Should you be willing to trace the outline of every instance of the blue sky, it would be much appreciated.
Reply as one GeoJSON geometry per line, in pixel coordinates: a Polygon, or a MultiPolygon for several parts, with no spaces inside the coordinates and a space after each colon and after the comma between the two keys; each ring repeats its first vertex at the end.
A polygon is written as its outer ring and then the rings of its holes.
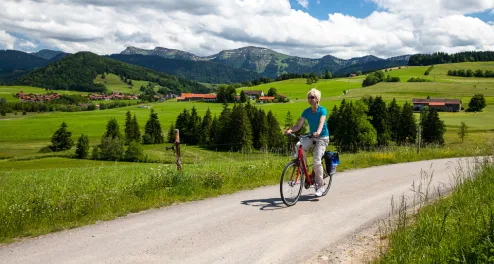
{"type": "Polygon", "coordinates": [[[285,54],[302,57],[315,58],[331,55],[344,59],[369,55],[385,58],[396,56],[440,51],[450,53],[475,50],[494,50],[494,0],[295,0],[142,0],[138,1],[122,0],[117,1],[99,0],[0,0],[0,49],[14,49],[31,52],[46,48],[73,53],[80,51],[90,51],[101,55],[119,53],[130,46],[147,49],[162,47],[186,51],[201,56],[213,55],[221,51],[249,46],[265,47],[285,54]]]}
{"type": "Polygon", "coordinates": [[[295,0],[290,0],[290,4],[293,9],[300,10],[307,12],[312,16],[320,20],[328,20],[328,13],[340,13],[360,18],[364,18],[368,16],[377,9],[377,5],[371,2],[362,0],[320,0],[318,4],[316,0],[309,0],[309,4],[307,8],[306,8],[301,5],[295,0]]]}
{"type": "MultiPolygon", "coordinates": [[[[290,0],[291,9],[300,10],[308,13],[312,16],[320,20],[328,20],[328,14],[335,13],[340,13],[360,18],[364,18],[370,15],[374,11],[382,11],[374,2],[367,0],[318,0],[307,0],[308,4],[307,8],[298,3],[301,2],[306,2],[303,0],[290,0]]],[[[485,22],[494,21],[494,12],[488,9],[487,11],[468,14],[465,15],[478,18],[485,22]]]]}

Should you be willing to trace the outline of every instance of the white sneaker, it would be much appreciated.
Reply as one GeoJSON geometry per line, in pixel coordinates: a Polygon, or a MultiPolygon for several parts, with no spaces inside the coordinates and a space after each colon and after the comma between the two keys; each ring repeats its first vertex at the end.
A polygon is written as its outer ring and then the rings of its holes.
{"type": "Polygon", "coordinates": [[[323,194],[325,190],[325,188],[326,187],[322,186],[318,188],[317,187],[315,194],[316,196],[321,197],[323,194]]]}

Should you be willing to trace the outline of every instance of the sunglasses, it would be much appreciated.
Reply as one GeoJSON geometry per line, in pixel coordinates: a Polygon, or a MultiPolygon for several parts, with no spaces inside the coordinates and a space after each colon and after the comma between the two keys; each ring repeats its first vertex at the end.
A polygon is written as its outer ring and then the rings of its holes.
{"type": "Polygon", "coordinates": [[[315,99],[317,97],[313,96],[309,96],[308,99],[315,99]]]}

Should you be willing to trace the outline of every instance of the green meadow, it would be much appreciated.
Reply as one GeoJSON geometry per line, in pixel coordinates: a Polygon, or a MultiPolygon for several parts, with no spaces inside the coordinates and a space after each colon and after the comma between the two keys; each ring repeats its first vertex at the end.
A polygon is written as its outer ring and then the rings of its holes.
{"type": "MultiPolygon", "coordinates": [[[[40,153],[40,149],[49,145],[53,134],[65,121],[74,141],[82,134],[88,135],[91,147],[99,144],[109,118],[116,118],[123,132],[126,111],[136,115],[142,134],[151,109],[137,106],[82,112],[28,113],[24,115],[8,114],[0,119],[0,221],[9,227],[0,233],[0,241],[10,241],[18,237],[43,234],[69,227],[79,226],[149,208],[166,205],[176,202],[199,199],[278,182],[282,167],[290,158],[284,155],[275,153],[253,153],[249,154],[209,151],[196,146],[181,145],[184,166],[183,175],[189,182],[179,180],[174,165],[175,157],[172,151],[165,148],[172,144],[144,145],[144,152],[152,163],[139,163],[80,160],[71,158],[75,148],[67,151],[51,153],[40,153]],[[21,206],[22,216],[9,216],[12,203],[21,206]],[[30,192],[41,194],[37,196],[22,194],[27,185],[34,180],[38,185],[29,187],[30,192]],[[67,206],[61,208],[55,201],[67,201],[67,206]],[[166,174],[155,174],[159,167],[166,174]],[[39,204],[32,204],[33,199],[43,201],[39,204]],[[82,197],[68,201],[68,197],[82,197]],[[100,189],[110,192],[104,195],[100,189]],[[109,199],[101,205],[101,199],[109,199]],[[34,211],[47,214],[33,214],[34,211]]],[[[393,146],[373,152],[362,152],[355,154],[342,154],[339,171],[393,163],[439,158],[484,155],[491,154],[494,147],[494,80],[482,78],[464,78],[447,76],[447,69],[494,69],[494,65],[487,63],[460,63],[448,65],[436,65],[428,77],[423,75],[428,67],[404,67],[390,71],[389,75],[401,77],[401,83],[380,83],[373,86],[361,88],[364,76],[323,80],[308,86],[305,79],[294,79],[238,89],[238,94],[242,90],[263,90],[266,94],[272,86],[291,99],[288,103],[251,103],[267,111],[272,111],[282,126],[286,115],[289,110],[295,121],[303,110],[308,107],[306,97],[307,91],[314,87],[322,91],[322,104],[329,111],[343,100],[357,100],[365,96],[382,96],[388,103],[395,97],[399,104],[411,102],[412,98],[460,98],[465,109],[474,93],[483,93],[486,97],[488,106],[481,112],[439,113],[447,127],[445,148],[425,148],[417,155],[416,146],[397,147],[393,146]],[[465,122],[471,129],[463,144],[456,133],[461,122],[465,122]],[[409,77],[429,78],[436,81],[424,83],[406,83],[409,77]]],[[[157,112],[164,135],[181,111],[195,107],[199,115],[203,117],[209,107],[213,115],[219,115],[224,105],[217,103],[191,102],[178,102],[171,100],[166,102],[146,104],[157,112]]],[[[112,91],[136,93],[140,86],[148,83],[135,81],[132,89],[115,75],[109,74],[103,80],[99,75],[94,82],[103,82],[112,91]]],[[[27,93],[45,93],[42,88],[0,86],[0,96],[10,101],[17,100],[10,95],[21,89],[27,93]]]]}

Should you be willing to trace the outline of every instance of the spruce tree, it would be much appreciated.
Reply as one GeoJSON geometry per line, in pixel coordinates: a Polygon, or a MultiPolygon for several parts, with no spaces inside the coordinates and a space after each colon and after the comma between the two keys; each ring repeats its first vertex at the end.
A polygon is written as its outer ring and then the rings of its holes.
{"type": "Polygon", "coordinates": [[[416,119],[413,112],[413,106],[407,101],[400,111],[399,120],[398,131],[396,141],[399,144],[413,144],[416,142],[417,134],[417,126],[416,119]]]}
{"type": "Polygon", "coordinates": [[[191,115],[189,121],[187,125],[187,131],[189,132],[188,137],[188,143],[193,145],[197,145],[200,141],[202,137],[202,123],[201,119],[196,110],[195,106],[194,105],[191,111],[191,115]]]}
{"type": "Polygon", "coordinates": [[[209,108],[208,109],[206,112],[202,121],[202,127],[201,125],[202,131],[202,137],[201,141],[202,143],[207,145],[210,144],[211,140],[211,136],[212,122],[213,121],[211,112],[209,108]]]}
{"type": "Polygon", "coordinates": [[[191,119],[189,111],[185,108],[182,113],[178,115],[175,124],[175,129],[178,129],[180,134],[180,141],[183,143],[190,143],[189,140],[190,136],[190,132],[188,131],[189,121],[191,119]]]}
{"type": "Polygon", "coordinates": [[[291,111],[288,111],[285,117],[285,122],[284,127],[285,129],[289,129],[289,128],[293,127],[294,123],[293,125],[293,117],[290,112],[291,111]]]}
{"type": "Polygon", "coordinates": [[[79,137],[78,142],[76,146],[76,152],[75,150],[76,157],[80,159],[84,159],[88,157],[89,151],[89,141],[87,136],[83,134],[79,137]]]}
{"type": "Polygon", "coordinates": [[[158,116],[154,109],[151,109],[150,115],[148,120],[145,126],[145,130],[144,134],[149,136],[152,140],[151,139],[152,143],[150,144],[157,144],[164,143],[164,138],[158,116]]]}
{"type": "Polygon", "coordinates": [[[126,114],[126,119],[124,133],[125,131],[125,145],[128,145],[132,140],[134,138],[133,134],[135,130],[134,130],[132,117],[130,111],[127,111],[126,114]]]}
{"type": "Polygon", "coordinates": [[[240,102],[243,103],[247,102],[247,100],[248,100],[246,95],[244,91],[242,90],[240,93],[240,102]]]}
{"type": "Polygon", "coordinates": [[[232,150],[239,150],[245,153],[252,151],[252,130],[251,125],[246,112],[243,106],[241,104],[234,106],[231,115],[232,117],[230,127],[235,128],[232,132],[231,139],[232,150]]]}
{"type": "Polygon", "coordinates": [[[370,102],[368,114],[371,118],[371,123],[376,130],[377,134],[377,140],[379,146],[386,146],[389,144],[390,138],[389,119],[386,104],[380,95],[370,102]]]}
{"type": "Polygon", "coordinates": [[[400,120],[401,108],[397,103],[395,98],[394,97],[392,101],[389,105],[387,110],[389,117],[389,124],[391,140],[395,142],[399,141],[398,140],[398,136],[400,127],[400,120]]]}
{"type": "Polygon", "coordinates": [[[131,141],[140,142],[141,140],[141,135],[139,125],[135,114],[134,114],[132,122],[132,127],[133,129],[131,141]]]}
{"type": "Polygon", "coordinates": [[[111,118],[108,122],[106,127],[106,131],[104,135],[103,134],[103,138],[110,137],[113,139],[118,138],[122,139],[122,135],[117,121],[115,118],[111,118]]]}
{"type": "Polygon", "coordinates": [[[425,144],[431,144],[444,145],[444,133],[446,129],[443,121],[439,117],[437,110],[433,108],[431,108],[421,124],[421,130],[422,142],[425,144]]]}
{"type": "Polygon", "coordinates": [[[74,144],[73,140],[71,138],[72,133],[67,130],[67,124],[64,122],[62,122],[61,126],[53,135],[51,140],[52,144],[50,147],[53,151],[61,151],[66,150],[71,148],[74,144]]]}
{"type": "Polygon", "coordinates": [[[339,122],[339,112],[337,106],[335,105],[332,110],[328,118],[327,119],[327,126],[329,134],[334,137],[334,135],[336,132],[338,128],[339,122]]]}
{"type": "Polygon", "coordinates": [[[283,135],[279,124],[272,111],[269,111],[267,115],[268,133],[268,146],[271,150],[276,149],[282,148],[283,144],[283,135]]]}
{"type": "Polygon", "coordinates": [[[170,126],[169,130],[167,134],[167,142],[170,143],[174,143],[175,141],[175,126],[173,122],[172,122],[170,126]]]}
{"type": "Polygon", "coordinates": [[[221,113],[217,121],[217,125],[215,133],[215,143],[221,148],[228,149],[228,144],[230,144],[231,143],[232,131],[235,131],[233,127],[231,127],[231,123],[232,115],[231,117],[232,110],[228,108],[228,104],[225,104],[221,113]]]}

